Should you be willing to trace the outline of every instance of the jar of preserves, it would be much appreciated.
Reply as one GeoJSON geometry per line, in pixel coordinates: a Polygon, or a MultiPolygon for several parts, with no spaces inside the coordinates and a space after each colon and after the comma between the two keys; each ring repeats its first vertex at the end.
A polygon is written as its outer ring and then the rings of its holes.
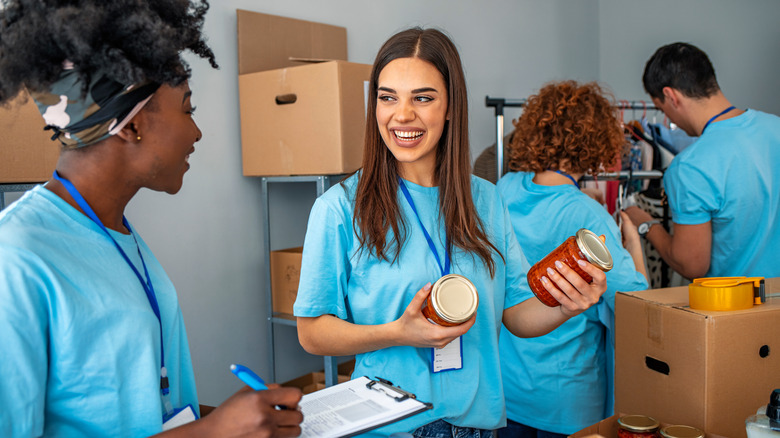
{"type": "Polygon", "coordinates": [[[609,271],[613,266],[613,261],[610,253],[604,242],[604,236],[600,237],[591,231],[583,228],[577,231],[575,235],[570,237],[544,258],[532,266],[527,275],[529,286],[539,300],[548,306],[553,307],[561,305],[544,287],[541,278],[548,275],[547,268],[555,269],[555,262],[559,261],[569,267],[576,272],[589,284],[594,279],[578,265],[577,260],[581,260],[589,262],[603,271],[609,271]]]}
{"type": "Polygon", "coordinates": [[[658,421],[651,417],[642,415],[627,415],[621,417],[617,420],[618,428],[618,438],[657,438],[660,424],[658,421]]]}
{"type": "Polygon", "coordinates": [[[705,436],[704,432],[696,428],[690,426],[684,425],[672,425],[661,428],[660,432],[660,436],[664,438],[704,438],[705,436]]]}
{"type": "Polygon", "coordinates": [[[462,275],[450,274],[442,277],[433,284],[430,294],[423,304],[422,313],[429,321],[442,326],[455,326],[466,322],[476,313],[479,301],[476,288],[471,281],[462,275]]]}

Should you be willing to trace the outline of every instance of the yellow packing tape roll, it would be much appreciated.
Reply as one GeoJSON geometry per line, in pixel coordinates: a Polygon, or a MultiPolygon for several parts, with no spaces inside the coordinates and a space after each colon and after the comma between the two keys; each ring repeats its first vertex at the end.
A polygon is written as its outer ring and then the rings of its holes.
{"type": "Polygon", "coordinates": [[[713,277],[695,279],[689,286],[689,304],[691,309],[704,310],[725,311],[750,309],[754,304],[754,288],[758,286],[763,277],[713,277]]]}

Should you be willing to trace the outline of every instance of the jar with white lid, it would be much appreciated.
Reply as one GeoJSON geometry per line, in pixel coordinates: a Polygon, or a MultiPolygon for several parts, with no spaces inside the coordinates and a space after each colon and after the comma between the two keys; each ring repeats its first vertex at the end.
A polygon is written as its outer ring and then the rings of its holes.
{"type": "Polygon", "coordinates": [[[455,326],[466,322],[476,313],[479,302],[477,290],[471,281],[459,274],[449,274],[440,278],[433,284],[430,294],[423,304],[422,313],[429,321],[442,326],[455,326]]]}

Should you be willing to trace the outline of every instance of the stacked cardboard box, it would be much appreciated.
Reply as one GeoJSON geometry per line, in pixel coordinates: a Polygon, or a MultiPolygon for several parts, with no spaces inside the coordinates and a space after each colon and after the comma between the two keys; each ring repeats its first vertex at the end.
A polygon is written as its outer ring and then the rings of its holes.
{"type": "Polygon", "coordinates": [[[0,149],[0,184],[12,184],[31,183],[47,181],[50,177],[55,167],[59,155],[60,143],[52,140],[50,131],[44,131],[45,123],[32,99],[25,92],[21,92],[19,96],[0,109],[0,133],[2,133],[2,145],[0,149]]]}
{"type": "Polygon", "coordinates": [[[246,11],[238,9],[239,85],[243,167],[244,176],[340,174],[356,170],[361,164],[365,124],[366,92],[371,66],[347,62],[346,28],[246,11]]]}

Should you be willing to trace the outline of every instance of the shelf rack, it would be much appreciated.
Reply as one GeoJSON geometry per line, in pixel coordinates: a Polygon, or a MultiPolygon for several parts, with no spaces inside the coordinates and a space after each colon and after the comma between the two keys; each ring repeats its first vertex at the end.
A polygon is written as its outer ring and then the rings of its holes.
{"type": "MultiPolygon", "coordinates": [[[[316,187],[316,196],[319,197],[335,183],[343,179],[344,175],[311,175],[307,176],[273,176],[261,177],[261,194],[264,241],[263,245],[264,253],[269,261],[265,266],[266,274],[266,292],[268,315],[268,331],[270,380],[275,383],[276,379],[274,325],[297,326],[296,318],[292,315],[274,312],[272,300],[270,263],[271,243],[269,185],[289,183],[314,183],[316,187]]],[[[337,383],[337,357],[331,356],[324,356],[325,385],[331,386],[337,383]]]]}

